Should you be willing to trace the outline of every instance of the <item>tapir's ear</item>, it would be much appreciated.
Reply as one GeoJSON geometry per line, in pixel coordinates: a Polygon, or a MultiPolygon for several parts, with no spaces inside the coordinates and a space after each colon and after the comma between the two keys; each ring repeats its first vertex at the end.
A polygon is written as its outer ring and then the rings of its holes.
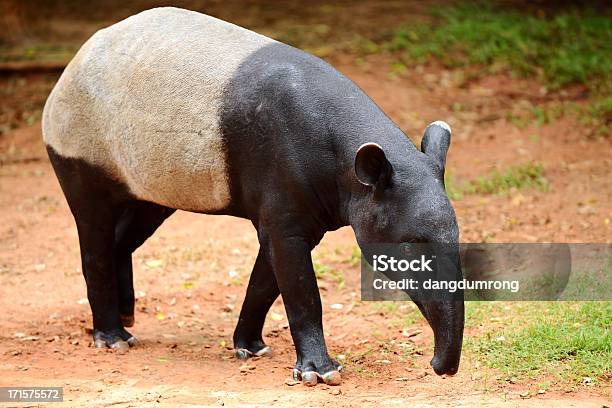
{"type": "Polygon", "coordinates": [[[441,170],[443,175],[445,169],[445,165],[448,148],[449,148],[451,139],[451,127],[445,122],[441,121],[437,121],[430,124],[425,130],[421,145],[421,151],[430,157],[431,157],[441,170]]]}
{"type": "Polygon", "coordinates": [[[387,159],[381,146],[375,143],[365,143],[358,148],[355,160],[355,172],[358,179],[363,185],[374,187],[383,187],[389,182],[392,172],[392,167],[387,159]]]}

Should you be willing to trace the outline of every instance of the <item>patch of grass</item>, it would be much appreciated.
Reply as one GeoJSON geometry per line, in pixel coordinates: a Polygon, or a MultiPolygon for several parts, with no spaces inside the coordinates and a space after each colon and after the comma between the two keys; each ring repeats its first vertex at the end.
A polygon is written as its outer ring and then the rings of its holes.
{"type": "Polygon", "coordinates": [[[535,119],[537,125],[541,126],[549,124],[553,122],[562,117],[565,113],[565,104],[556,104],[549,107],[538,105],[532,107],[531,112],[535,119]]]}
{"type": "Polygon", "coordinates": [[[612,372],[612,302],[522,302],[518,311],[521,314],[499,330],[488,330],[480,337],[468,339],[468,346],[486,366],[500,370],[508,376],[521,378],[542,375],[551,375],[560,380],[581,383],[586,376],[595,381],[605,381],[611,379],[612,372]]]}
{"type": "Polygon", "coordinates": [[[493,170],[489,175],[479,177],[471,182],[469,188],[472,192],[484,194],[497,194],[509,191],[514,188],[521,189],[535,187],[541,191],[547,191],[548,187],[548,182],[543,176],[544,169],[541,163],[531,162],[523,165],[511,166],[501,173],[497,170],[493,170]]]}
{"type": "Polygon", "coordinates": [[[447,196],[451,200],[458,200],[464,197],[464,191],[462,187],[458,183],[456,179],[451,172],[447,169],[445,176],[445,188],[447,196]]]}
{"type": "Polygon", "coordinates": [[[336,284],[338,289],[344,289],[346,285],[345,278],[341,271],[337,270],[326,265],[318,261],[313,260],[313,265],[315,272],[317,278],[325,280],[330,281],[336,284]]]}
{"type": "Polygon", "coordinates": [[[413,302],[385,301],[381,302],[373,302],[371,303],[375,310],[376,310],[387,319],[389,323],[406,327],[410,327],[419,321],[424,320],[424,318],[416,306],[413,302]]]}
{"type": "Polygon", "coordinates": [[[598,137],[605,137],[609,136],[612,125],[612,96],[606,96],[592,101],[587,105],[579,109],[578,114],[578,118],[581,123],[592,128],[593,130],[593,134],[598,137]]]}
{"type": "Polygon", "coordinates": [[[570,115],[577,119],[585,128],[591,136],[600,137],[608,137],[610,133],[610,128],[612,125],[612,96],[597,96],[592,99],[586,104],[581,104],[571,101],[558,101],[550,103],[537,105],[532,105],[522,109],[513,111],[508,111],[506,115],[506,120],[521,130],[533,125],[542,126],[548,125],[563,117],[570,115]]]}
{"type": "Polygon", "coordinates": [[[346,258],[343,262],[353,267],[359,266],[361,263],[361,251],[359,247],[357,246],[353,246],[350,256],[346,258]]]}
{"type": "Polygon", "coordinates": [[[612,69],[612,19],[595,12],[564,12],[549,18],[538,17],[510,9],[496,8],[486,3],[472,3],[437,9],[434,14],[437,24],[406,24],[393,31],[392,35],[383,43],[383,48],[396,52],[402,52],[405,59],[414,62],[422,62],[434,56],[449,68],[471,65],[481,65],[489,72],[508,70],[518,75],[538,77],[553,90],[573,83],[586,84],[597,89],[610,89],[610,78],[609,73],[612,69]]]}
{"type": "Polygon", "coordinates": [[[612,293],[612,247],[606,244],[574,244],[569,246],[572,254],[573,260],[570,276],[566,286],[561,295],[560,299],[565,300],[601,300],[608,299],[612,293]]]}
{"type": "Polygon", "coordinates": [[[491,325],[491,322],[501,321],[501,316],[507,313],[503,302],[477,301],[470,301],[465,303],[465,315],[466,327],[475,327],[484,324],[491,325]]]}
{"type": "Polygon", "coordinates": [[[0,47],[0,62],[13,61],[29,61],[48,62],[53,61],[66,62],[70,60],[78,50],[79,46],[77,45],[62,45],[41,43],[27,46],[13,47],[0,47]]]}
{"type": "Polygon", "coordinates": [[[547,191],[549,187],[549,183],[544,176],[544,168],[542,164],[537,162],[531,162],[521,165],[511,166],[502,172],[495,169],[488,174],[469,181],[466,183],[460,184],[449,174],[446,178],[445,182],[447,194],[451,200],[461,199],[465,194],[499,194],[507,192],[513,189],[517,190],[534,187],[541,191],[547,191]]]}
{"type": "Polygon", "coordinates": [[[525,129],[530,125],[532,121],[528,114],[520,114],[512,112],[508,112],[506,115],[506,121],[512,124],[516,127],[521,130],[525,129]]]}

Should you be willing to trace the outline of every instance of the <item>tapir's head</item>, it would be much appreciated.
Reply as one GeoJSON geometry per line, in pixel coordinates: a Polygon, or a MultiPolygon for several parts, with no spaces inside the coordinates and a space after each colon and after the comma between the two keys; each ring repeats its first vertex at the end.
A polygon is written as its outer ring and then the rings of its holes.
{"type": "MultiPolygon", "coordinates": [[[[451,280],[462,280],[459,258],[458,228],[454,211],[445,193],[444,176],[446,157],[450,143],[451,133],[450,127],[444,122],[433,122],[425,131],[420,151],[412,147],[391,147],[386,150],[377,143],[364,143],[355,154],[355,175],[359,185],[351,212],[351,222],[362,250],[367,244],[380,243],[431,243],[435,249],[437,260],[451,266],[451,280]]],[[[418,300],[408,291],[434,331],[435,341],[435,355],[430,364],[438,375],[457,373],[461,354],[464,319],[463,295],[451,294],[438,296],[432,300],[418,300]]]]}

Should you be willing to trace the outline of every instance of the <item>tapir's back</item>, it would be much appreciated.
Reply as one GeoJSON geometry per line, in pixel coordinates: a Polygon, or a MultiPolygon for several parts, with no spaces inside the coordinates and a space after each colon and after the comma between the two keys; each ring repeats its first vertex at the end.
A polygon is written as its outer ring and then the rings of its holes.
{"type": "Polygon", "coordinates": [[[43,132],[45,143],[60,156],[82,159],[102,169],[124,183],[137,198],[176,208],[197,211],[212,211],[224,208],[230,200],[225,152],[219,126],[219,117],[223,90],[235,71],[247,56],[273,41],[256,33],[202,14],[174,8],[159,8],[140,13],[95,34],[81,49],[68,66],[48,99],[43,116],[43,132]]]}

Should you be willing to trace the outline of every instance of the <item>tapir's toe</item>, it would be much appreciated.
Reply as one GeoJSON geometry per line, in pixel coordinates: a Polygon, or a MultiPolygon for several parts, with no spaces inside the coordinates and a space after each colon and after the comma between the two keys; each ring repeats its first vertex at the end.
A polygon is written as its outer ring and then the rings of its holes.
{"type": "Polygon", "coordinates": [[[302,382],[305,386],[315,386],[318,382],[319,377],[318,373],[311,371],[309,372],[305,372],[301,374],[301,378],[302,382]]]}
{"type": "Polygon", "coordinates": [[[94,348],[109,348],[116,351],[125,351],[132,347],[139,345],[140,343],[138,339],[122,328],[109,331],[94,330],[94,348]]]}
{"type": "Polygon", "coordinates": [[[142,343],[136,337],[132,336],[126,341],[130,347],[136,347],[142,345],[142,343]]]}
{"type": "Polygon", "coordinates": [[[320,381],[333,386],[341,384],[341,368],[337,370],[330,371],[324,374],[320,374],[315,371],[311,371],[301,372],[297,369],[293,369],[293,379],[297,381],[301,381],[306,386],[314,386],[320,381]]]}
{"type": "Polygon", "coordinates": [[[264,343],[261,338],[253,338],[249,336],[236,334],[234,337],[234,345],[236,358],[243,360],[253,357],[268,357],[272,355],[272,349],[264,343]]]}
{"type": "Polygon", "coordinates": [[[304,364],[298,362],[293,370],[293,380],[300,381],[306,386],[315,386],[318,382],[322,382],[328,385],[341,385],[341,372],[343,368],[337,361],[330,359],[330,366],[334,368],[330,370],[313,370],[314,364],[304,364]]]}
{"type": "Polygon", "coordinates": [[[256,351],[252,351],[246,348],[237,348],[235,351],[236,358],[242,360],[246,360],[251,357],[270,357],[272,354],[272,350],[270,346],[266,346],[256,351]]]}
{"type": "Polygon", "coordinates": [[[119,340],[110,345],[110,347],[112,350],[123,351],[129,350],[130,345],[129,344],[127,341],[119,340]]]}
{"type": "Polygon", "coordinates": [[[336,370],[323,374],[322,377],[323,380],[326,384],[331,385],[340,385],[341,383],[341,377],[340,370],[336,370]]]}

